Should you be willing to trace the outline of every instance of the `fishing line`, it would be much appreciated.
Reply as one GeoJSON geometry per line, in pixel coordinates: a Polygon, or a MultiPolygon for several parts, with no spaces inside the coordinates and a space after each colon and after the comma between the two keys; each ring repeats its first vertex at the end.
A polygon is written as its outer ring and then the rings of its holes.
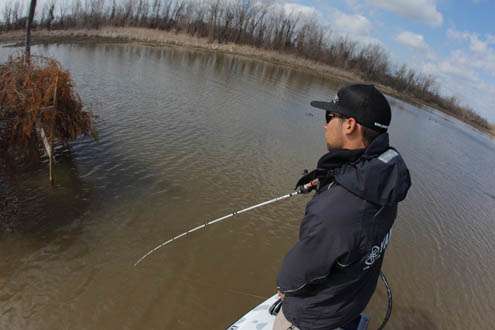
{"type": "Polygon", "coordinates": [[[387,294],[387,310],[384,319],[378,329],[378,330],[382,330],[384,329],[386,324],[390,318],[392,310],[392,291],[388,281],[385,275],[381,270],[380,272],[380,276],[386,288],[387,294]]]}

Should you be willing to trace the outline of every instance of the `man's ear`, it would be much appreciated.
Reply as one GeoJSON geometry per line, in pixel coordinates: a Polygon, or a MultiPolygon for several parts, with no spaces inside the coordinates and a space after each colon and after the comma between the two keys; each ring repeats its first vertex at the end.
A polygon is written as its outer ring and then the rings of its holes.
{"type": "Polygon", "coordinates": [[[358,124],[355,118],[351,117],[348,117],[344,122],[344,128],[347,134],[351,134],[355,132],[355,131],[359,129],[358,126],[358,124]]]}

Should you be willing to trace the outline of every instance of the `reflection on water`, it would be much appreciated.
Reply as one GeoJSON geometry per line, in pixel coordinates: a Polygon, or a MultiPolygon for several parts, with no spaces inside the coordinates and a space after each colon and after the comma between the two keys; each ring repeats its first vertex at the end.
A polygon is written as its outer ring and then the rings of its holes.
{"type": "MultiPolygon", "coordinates": [[[[70,153],[57,152],[56,187],[50,188],[45,167],[13,177],[0,176],[1,215],[27,225],[20,230],[0,235],[0,328],[19,329],[88,328],[221,329],[274,291],[275,277],[282,257],[295,241],[307,196],[253,211],[178,242],[145,260],[137,269],[131,266],[143,253],[176,233],[232,211],[291,191],[303,168],[311,168],[325,149],[322,135],[323,114],[309,108],[309,101],[327,97],[341,85],[285,68],[231,56],[178,49],[106,45],[36,46],[36,51],[55,56],[72,72],[85,105],[98,116],[99,143],[84,138],[72,144],[70,153]]],[[[385,268],[394,290],[394,313],[389,324],[391,329],[489,329],[494,321],[493,313],[495,280],[489,275],[495,271],[492,259],[495,210],[495,180],[490,166],[495,160],[495,146],[489,138],[452,119],[432,111],[420,110],[393,98],[392,142],[402,153],[410,168],[414,183],[406,202],[401,206],[385,268]]],[[[380,286],[368,308],[374,328],[384,315],[386,295],[380,286]]],[[[0,48],[0,60],[13,50],[0,48]]]]}

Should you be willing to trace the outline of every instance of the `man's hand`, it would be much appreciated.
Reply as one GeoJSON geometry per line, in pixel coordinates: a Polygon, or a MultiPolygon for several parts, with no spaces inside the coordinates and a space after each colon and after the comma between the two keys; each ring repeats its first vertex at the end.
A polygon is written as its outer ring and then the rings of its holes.
{"type": "Polygon", "coordinates": [[[277,294],[279,299],[284,300],[285,296],[285,294],[281,292],[278,290],[277,289],[277,294]]]}

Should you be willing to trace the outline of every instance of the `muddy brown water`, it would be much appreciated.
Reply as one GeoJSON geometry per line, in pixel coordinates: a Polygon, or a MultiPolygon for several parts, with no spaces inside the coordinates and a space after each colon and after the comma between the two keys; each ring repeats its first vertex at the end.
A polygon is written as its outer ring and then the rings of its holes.
{"type": "MultiPolygon", "coordinates": [[[[15,202],[17,210],[8,215],[25,224],[24,229],[0,234],[0,329],[222,329],[274,292],[275,279],[282,257],[295,241],[307,196],[296,198],[238,216],[235,220],[214,226],[168,246],[135,268],[133,262],[154,246],[184,230],[235,210],[289,192],[303,169],[312,168],[325,150],[323,139],[323,114],[310,108],[309,100],[328,97],[340,84],[281,67],[237,57],[178,49],[110,45],[54,45],[34,47],[34,52],[56,56],[72,73],[85,105],[97,115],[98,142],[83,138],[72,144],[70,152],[58,150],[54,189],[48,185],[46,166],[13,177],[0,177],[4,211],[15,202]]],[[[495,211],[495,144],[490,138],[447,116],[390,98],[393,108],[391,141],[402,153],[411,170],[413,185],[406,202],[402,202],[384,268],[394,289],[394,309],[389,329],[491,329],[495,321],[495,265],[494,261],[495,211]]],[[[381,283],[367,310],[375,328],[385,313],[385,291],[381,283]]],[[[4,60],[14,49],[0,48],[0,59],[4,60]]]]}

